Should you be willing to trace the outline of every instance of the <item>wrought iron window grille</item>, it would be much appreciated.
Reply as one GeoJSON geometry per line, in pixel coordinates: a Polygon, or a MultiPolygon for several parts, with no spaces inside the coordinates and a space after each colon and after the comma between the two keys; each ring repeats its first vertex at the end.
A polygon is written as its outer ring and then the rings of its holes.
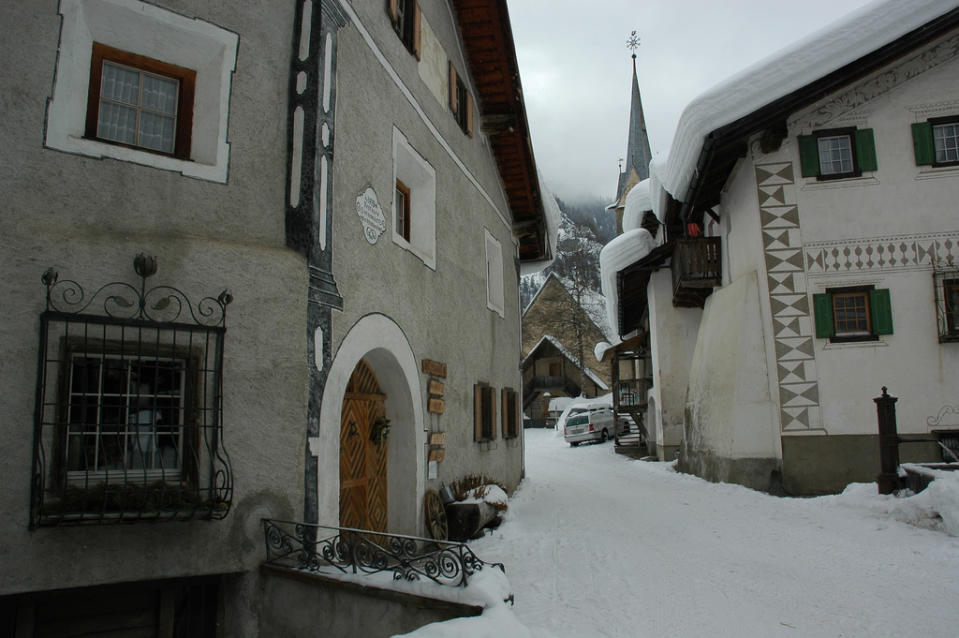
{"type": "Polygon", "coordinates": [[[959,341],[959,266],[950,263],[937,266],[933,274],[938,332],[939,343],[959,341]]]}
{"type": "Polygon", "coordinates": [[[232,298],[228,290],[193,303],[183,291],[165,284],[147,288],[147,279],[157,272],[156,258],[140,253],[133,261],[140,285],[120,281],[110,282],[88,294],[76,280],[60,280],[56,271],[50,267],[41,278],[46,290],[46,309],[41,313],[35,411],[30,526],[205,519],[223,519],[232,503],[233,479],[229,455],[223,444],[223,355],[226,309],[232,298]]]}
{"type": "Polygon", "coordinates": [[[471,576],[487,567],[496,567],[505,572],[503,563],[489,563],[482,560],[464,543],[350,528],[333,527],[298,522],[262,519],[265,535],[267,564],[318,573],[326,571],[350,574],[392,572],[393,580],[417,581],[424,578],[445,586],[466,586],[471,576]]]}

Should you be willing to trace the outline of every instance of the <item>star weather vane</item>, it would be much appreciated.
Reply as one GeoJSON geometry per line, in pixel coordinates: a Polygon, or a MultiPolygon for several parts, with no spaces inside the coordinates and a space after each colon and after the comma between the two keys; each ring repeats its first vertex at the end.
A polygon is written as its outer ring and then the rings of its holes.
{"type": "Polygon", "coordinates": [[[636,56],[635,50],[640,46],[640,39],[637,34],[636,30],[633,30],[627,40],[626,43],[627,48],[631,49],[632,53],[632,56],[635,60],[636,56]]]}

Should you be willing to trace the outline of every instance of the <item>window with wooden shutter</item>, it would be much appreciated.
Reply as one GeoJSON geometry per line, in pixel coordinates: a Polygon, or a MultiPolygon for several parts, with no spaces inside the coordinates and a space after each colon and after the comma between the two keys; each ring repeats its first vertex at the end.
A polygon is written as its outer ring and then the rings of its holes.
{"type": "Polygon", "coordinates": [[[473,99],[471,94],[467,89],[461,76],[457,73],[452,61],[449,61],[449,106],[455,120],[459,125],[462,131],[472,138],[473,135],[473,99]]]}
{"type": "Polygon", "coordinates": [[[912,124],[912,132],[916,165],[943,166],[949,166],[959,164],[959,115],[949,117],[935,118],[922,122],[912,124]]]}
{"type": "Polygon", "coordinates": [[[394,29],[406,48],[419,60],[421,56],[421,24],[422,18],[419,4],[414,0],[387,0],[387,11],[394,29]]]}
{"type": "Polygon", "coordinates": [[[482,382],[474,385],[474,441],[488,441],[494,439],[496,435],[495,427],[496,417],[496,409],[495,402],[496,390],[487,384],[482,382]]]}
{"type": "Polygon", "coordinates": [[[838,343],[856,341],[876,341],[879,335],[893,334],[892,312],[889,289],[875,289],[871,286],[852,287],[828,289],[825,294],[813,294],[813,304],[817,338],[829,338],[831,342],[838,343]]]}
{"type": "Polygon", "coordinates": [[[823,180],[857,177],[864,171],[870,172],[878,170],[878,165],[873,130],[869,129],[842,128],[817,131],[810,135],[798,135],[801,173],[802,177],[812,177],[823,180]]]}

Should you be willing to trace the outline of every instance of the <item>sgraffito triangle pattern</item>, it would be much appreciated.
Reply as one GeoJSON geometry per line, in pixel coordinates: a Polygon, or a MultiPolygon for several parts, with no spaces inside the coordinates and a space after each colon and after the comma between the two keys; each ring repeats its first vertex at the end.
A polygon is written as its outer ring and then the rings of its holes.
{"type": "Polygon", "coordinates": [[[814,343],[806,283],[807,262],[810,269],[824,256],[804,252],[800,231],[800,216],[795,197],[795,177],[792,162],[755,166],[767,286],[773,321],[773,334],[777,365],[777,379],[779,390],[781,428],[783,432],[804,431],[821,427],[818,379],[816,373],[814,343]]]}

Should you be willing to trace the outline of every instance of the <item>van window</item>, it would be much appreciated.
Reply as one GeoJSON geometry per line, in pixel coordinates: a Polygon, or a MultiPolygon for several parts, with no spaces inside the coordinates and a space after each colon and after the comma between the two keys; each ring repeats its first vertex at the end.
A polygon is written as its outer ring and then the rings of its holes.
{"type": "Polygon", "coordinates": [[[568,418],[567,423],[568,426],[583,425],[588,423],[588,414],[583,414],[568,418]]]}

